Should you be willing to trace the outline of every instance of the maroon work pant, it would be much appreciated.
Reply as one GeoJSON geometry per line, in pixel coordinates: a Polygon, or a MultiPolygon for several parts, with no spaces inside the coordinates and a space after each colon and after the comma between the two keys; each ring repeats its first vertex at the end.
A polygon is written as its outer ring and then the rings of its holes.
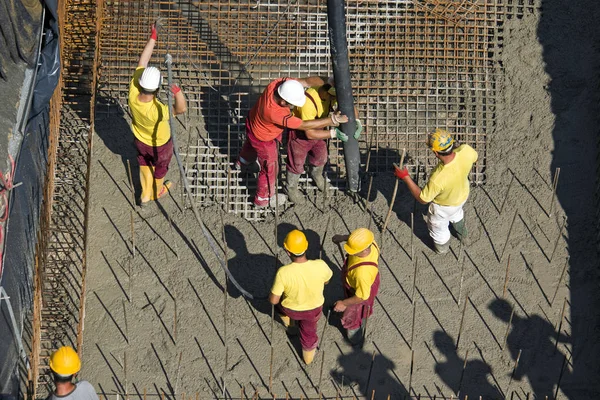
{"type": "Polygon", "coordinates": [[[299,175],[304,172],[304,166],[307,161],[309,165],[317,167],[325,165],[328,158],[326,140],[313,140],[307,139],[304,132],[290,129],[288,132],[287,157],[287,170],[294,174],[299,175]]]}
{"type": "Polygon", "coordinates": [[[318,344],[317,326],[322,310],[322,306],[319,307],[312,310],[302,311],[294,311],[279,305],[280,312],[292,319],[298,324],[301,345],[303,350],[312,350],[316,348],[318,344]]]}
{"type": "MultiPolygon", "coordinates": [[[[373,310],[374,301],[379,289],[380,281],[380,275],[378,274],[372,286],[371,285],[370,297],[366,300],[358,304],[352,305],[347,307],[343,314],[341,321],[343,327],[348,330],[358,329],[361,325],[363,319],[368,317],[372,314],[373,310]]],[[[346,297],[351,297],[355,294],[346,293],[346,297]]]]}
{"type": "Polygon", "coordinates": [[[275,185],[275,178],[278,173],[278,144],[276,140],[265,141],[261,141],[256,138],[249,127],[249,118],[246,119],[246,130],[247,138],[240,152],[239,156],[245,160],[249,164],[257,160],[261,168],[258,175],[256,196],[265,199],[270,198],[276,194],[275,185]]]}
{"type": "Polygon", "coordinates": [[[136,139],[135,140],[135,145],[138,151],[137,159],[140,166],[150,166],[154,168],[154,178],[159,179],[164,178],[167,173],[168,169],[173,153],[173,143],[170,138],[168,142],[161,146],[150,146],[136,139]]]}

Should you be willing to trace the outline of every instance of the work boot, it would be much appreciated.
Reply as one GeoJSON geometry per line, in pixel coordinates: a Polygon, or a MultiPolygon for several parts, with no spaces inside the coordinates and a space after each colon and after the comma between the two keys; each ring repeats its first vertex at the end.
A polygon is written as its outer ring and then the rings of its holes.
{"type": "Polygon", "coordinates": [[[454,230],[458,239],[464,246],[468,246],[470,243],[470,241],[468,237],[468,233],[464,218],[457,222],[451,223],[454,230]]]}
{"type": "Polygon", "coordinates": [[[304,361],[307,365],[311,364],[313,360],[316,353],[316,348],[311,350],[306,350],[302,349],[302,352],[304,361]]]}
{"type": "Polygon", "coordinates": [[[292,203],[297,204],[302,204],[304,201],[303,195],[299,191],[298,187],[300,175],[291,173],[290,171],[287,171],[287,180],[286,191],[289,199],[292,203]]]}
{"type": "Polygon", "coordinates": [[[286,329],[286,333],[290,336],[295,336],[299,333],[297,325],[296,325],[294,320],[287,316],[282,314],[279,314],[280,318],[283,324],[286,329]]]}
{"type": "Polygon", "coordinates": [[[245,160],[240,158],[234,163],[234,169],[241,172],[256,174],[260,171],[260,166],[257,160],[251,163],[247,163],[245,160]]]}
{"type": "Polygon", "coordinates": [[[314,183],[317,187],[319,191],[324,191],[325,189],[325,179],[323,175],[324,166],[318,166],[320,167],[313,166],[309,167],[310,171],[310,175],[313,180],[314,183]]]}
{"type": "Polygon", "coordinates": [[[278,201],[279,208],[285,204],[287,200],[287,195],[279,193],[277,195],[269,198],[262,198],[255,195],[254,204],[258,209],[269,207],[276,208],[276,201],[278,201]]]}
{"type": "Polygon", "coordinates": [[[349,342],[350,342],[352,346],[357,346],[362,344],[363,338],[363,330],[362,326],[356,329],[348,329],[347,332],[347,338],[349,342]]]}
{"type": "Polygon", "coordinates": [[[153,174],[150,166],[139,165],[141,190],[140,201],[140,206],[144,206],[148,204],[152,200],[153,188],[153,174]]]}
{"type": "Polygon", "coordinates": [[[158,179],[154,179],[154,185],[152,189],[153,198],[150,200],[157,200],[167,195],[172,185],[172,182],[168,180],[165,181],[163,177],[158,179]]]}
{"type": "Polygon", "coordinates": [[[442,255],[442,254],[446,254],[449,251],[450,247],[450,240],[447,241],[447,242],[443,244],[439,244],[435,242],[434,243],[434,249],[436,253],[442,255]]]}

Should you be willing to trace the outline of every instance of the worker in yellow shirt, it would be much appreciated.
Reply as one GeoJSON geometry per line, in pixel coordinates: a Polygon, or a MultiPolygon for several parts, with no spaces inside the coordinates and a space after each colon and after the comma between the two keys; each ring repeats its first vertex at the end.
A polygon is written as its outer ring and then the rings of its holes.
{"type": "Polygon", "coordinates": [[[355,346],[363,342],[363,322],[372,314],[374,301],[380,287],[380,277],[378,268],[379,248],[374,239],[374,235],[369,229],[360,228],[355,230],[349,235],[333,235],[332,242],[339,243],[346,241],[344,248],[347,254],[342,271],[342,277],[346,298],[338,301],[334,304],[334,311],[343,313],[341,321],[343,326],[347,331],[348,340],[355,346]]]}
{"type": "MultiPolygon", "coordinates": [[[[286,190],[290,201],[296,204],[303,203],[303,197],[298,189],[299,179],[304,170],[305,164],[309,164],[309,173],[318,189],[323,192],[325,186],[323,172],[328,157],[326,139],[337,138],[343,142],[348,141],[348,136],[335,127],[330,129],[309,129],[305,130],[293,129],[288,129],[287,160],[286,164],[287,176],[286,190]]],[[[329,82],[320,86],[308,88],[305,92],[306,100],[303,106],[294,108],[294,115],[304,121],[310,121],[328,117],[334,110],[334,104],[336,100],[336,89],[329,82]]],[[[357,119],[357,129],[354,136],[357,140],[363,129],[361,123],[357,119]]]]}
{"type": "Polygon", "coordinates": [[[280,316],[287,329],[297,322],[304,361],[308,365],[313,361],[318,343],[317,324],[321,314],[324,301],[324,285],[328,283],[333,273],[323,260],[308,260],[306,254],[308,247],[308,242],[304,233],[298,230],[292,230],[286,237],[284,241],[284,248],[293,263],[278,268],[269,298],[270,304],[277,305],[281,314],[280,316]]]}
{"type": "MultiPolygon", "coordinates": [[[[138,151],[137,159],[140,167],[140,179],[142,191],[140,198],[140,205],[144,205],[167,194],[172,183],[164,180],[173,154],[173,147],[169,123],[169,108],[156,98],[161,82],[161,73],[157,67],[147,67],[158,37],[159,21],[151,25],[151,35],[140,57],[129,88],[128,102],[132,118],[132,128],[135,144],[138,151]]],[[[173,84],[170,89],[174,97],[173,115],[183,114],[187,109],[185,97],[177,85],[173,84]]]]}
{"type": "Polygon", "coordinates": [[[473,165],[478,159],[477,153],[470,145],[458,145],[447,131],[441,129],[437,129],[428,135],[427,145],[440,161],[431,174],[426,186],[421,190],[411,178],[406,168],[401,169],[395,165],[395,176],[405,182],[410,192],[416,200],[423,204],[430,203],[427,221],[430,236],[433,240],[435,251],[439,254],[444,254],[449,251],[451,234],[449,230],[449,223],[453,226],[458,238],[463,244],[467,245],[467,230],[464,220],[463,206],[468,198],[470,191],[470,186],[468,177],[473,165]]]}

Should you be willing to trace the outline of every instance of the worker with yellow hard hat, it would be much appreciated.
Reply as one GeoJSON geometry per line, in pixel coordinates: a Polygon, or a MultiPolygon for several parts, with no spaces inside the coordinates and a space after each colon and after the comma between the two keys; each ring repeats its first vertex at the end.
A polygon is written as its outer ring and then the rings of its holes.
{"type": "Polygon", "coordinates": [[[86,381],[80,381],[76,383],[72,383],[73,377],[81,370],[81,362],[78,355],[72,347],[68,346],[62,346],[50,356],[49,364],[53,377],[55,385],[55,391],[50,395],[49,400],[99,400],[96,392],[92,385],[86,381]]]}
{"type": "Polygon", "coordinates": [[[363,339],[363,329],[364,321],[372,314],[374,301],[380,287],[380,279],[378,264],[380,250],[374,239],[374,234],[369,229],[361,228],[355,230],[349,235],[333,235],[332,242],[339,243],[345,241],[344,248],[347,254],[342,270],[342,279],[346,298],[338,301],[334,304],[334,311],[343,312],[341,322],[347,333],[348,340],[354,345],[361,344],[363,339]]]}
{"type": "Polygon", "coordinates": [[[457,238],[464,244],[468,244],[467,238],[468,234],[464,219],[463,206],[467,200],[470,192],[470,186],[468,178],[473,165],[478,160],[478,153],[470,146],[465,144],[461,145],[457,144],[450,133],[442,129],[437,129],[428,135],[427,144],[439,160],[438,165],[433,170],[425,187],[421,189],[409,176],[407,168],[401,169],[394,164],[395,176],[405,182],[410,192],[416,200],[423,204],[429,204],[427,223],[430,236],[433,240],[434,250],[439,254],[444,254],[449,251],[451,234],[449,228],[449,224],[453,225],[457,238]]]}
{"type": "Polygon", "coordinates": [[[304,363],[309,364],[313,361],[318,343],[317,324],[322,312],[324,301],[324,285],[328,283],[333,273],[326,263],[320,259],[314,260],[308,260],[306,253],[308,246],[308,242],[304,233],[298,230],[293,230],[285,237],[283,247],[293,263],[278,268],[269,298],[270,303],[278,306],[283,324],[288,328],[294,327],[296,321],[299,331],[304,363]]]}

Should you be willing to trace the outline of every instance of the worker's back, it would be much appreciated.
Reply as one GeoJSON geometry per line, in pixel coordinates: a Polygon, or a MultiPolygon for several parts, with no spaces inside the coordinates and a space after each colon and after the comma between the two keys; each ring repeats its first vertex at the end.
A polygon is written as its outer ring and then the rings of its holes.
{"type": "Polygon", "coordinates": [[[274,293],[283,291],[283,297],[282,306],[295,311],[304,311],[314,309],[323,305],[324,301],[323,292],[325,283],[332,277],[332,271],[323,260],[309,260],[303,263],[292,263],[282,267],[278,270],[273,287],[274,293]]]}
{"type": "Polygon", "coordinates": [[[75,384],[75,389],[70,393],[66,395],[58,396],[53,393],[49,396],[47,400],[98,400],[98,397],[93,386],[87,381],[81,381],[75,384]]]}
{"type": "Polygon", "coordinates": [[[477,153],[470,145],[462,145],[454,149],[455,156],[453,160],[446,164],[440,162],[433,171],[427,184],[421,193],[420,198],[426,202],[432,202],[444,206],[459,206],[467,200],[470,190],[468,178],[471,169],[478,157],[477,153]]]}

